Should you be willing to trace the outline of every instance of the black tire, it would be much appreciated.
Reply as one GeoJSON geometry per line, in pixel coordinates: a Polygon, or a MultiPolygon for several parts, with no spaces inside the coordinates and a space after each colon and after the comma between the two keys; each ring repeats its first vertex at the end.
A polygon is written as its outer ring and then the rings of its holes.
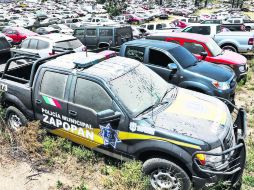
{"type": "Polygon", "coordinates": [[[11,129],[15,131],[19,129],[21,127],[26,125],[28,121],[24,114],[18,109],[15,107],[11,106],[7,108],[6,113],[6,118],[7,124],[11,129]]]}
{"type": "Polygon", "coordinates": [[[180,167],[174,163],[168,160],[159,158],[152,158],[144,162],[143,167],[143,171],[145,174],[150,176],[150,182],[152,187],[157,190],[173,190],[178,188],[180,190],[190,190],[192,185],[191,181],[189,177],[185,171],[180,167]]]}
{"type": "Polygon", "coordinates": [[[232,45],[226,45],[221,48],[224,50],[228,50],[234,52],[238,53],[236,52],[238,52],[236,47],[235,47],[232,45]]]}
{"type": "Polygon", "coordinates": [[[250,32],[251,31],[251,27],[247,27],[245,28],[247,32],[248,30],[250,32]]]}

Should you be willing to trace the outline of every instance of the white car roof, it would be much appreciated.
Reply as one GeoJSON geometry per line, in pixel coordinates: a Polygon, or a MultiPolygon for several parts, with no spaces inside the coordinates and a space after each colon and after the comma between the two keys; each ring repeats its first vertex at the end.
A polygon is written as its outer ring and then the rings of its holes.
{"type": "Polygon", "coordinates": [[[38,36],[32,36],[27,38],[31,39],[35,39],[47,41],[52,42],[56,42],[69,40],[76,39],[75,37],[68,35],[56,33],[53,33],[51,34],[42,35],[38,36]]]}

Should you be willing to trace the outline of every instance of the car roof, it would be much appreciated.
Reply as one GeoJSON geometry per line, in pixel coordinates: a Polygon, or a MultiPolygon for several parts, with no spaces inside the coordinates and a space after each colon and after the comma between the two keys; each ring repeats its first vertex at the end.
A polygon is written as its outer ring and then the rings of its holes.
{"type": "Polygon", "coordinates": [[[179,46],[178,44],[172,43],[156,40],[146,40],[142,39],[140,40],[136,40],[130,41],[125,43],[125,45],[138,45],[147,46],[154,47],[166,50],[169,50],[179,46]]]}
{"type": "Polygon", "coordinates": [[[68,35],[57,33],[53,33],[51,34],[41,35],[29,37],[30,38],[43,40],[56,42],[64,41],[69,40],[76,39],[75,37],[68,35]]]}
{"type": "MultiPolygon", "coordinates": [[[[82,69],[78,69],[78,70],[81,74],[84,73],[85,75],[92,76],[96,78],[100,78],[104,80],[106,82],[108,82],[117,78],[127,73],[140,65],[141,65],[141,63],[133,59],[117,56],[110,58],[102,61],[88,68],[82,69]]],[[[44,64],[43,65],[47,67],[62,69],[72,70],[76,67],[75,66],[74,62],[78,60],[80,63],[80,59],[86,59],[86,57],[89,57],[97,55],[96,53],[87,52],[77,52],[75,53],[69,54],[61,56],[53,60],[49,61],[44,64]]]]}
{"type": "Polygon", "coordinates": [[[192,33],[182,32],[176,33],[178,32],[172,32],[170,33],[159,33],[151,34],[151,36],[161,36],[166,37],[181,38],[185,39],[194,40],[206,43],[207,42],[211,39],[209,36],[207,36],[199,34],[192,33]]]}

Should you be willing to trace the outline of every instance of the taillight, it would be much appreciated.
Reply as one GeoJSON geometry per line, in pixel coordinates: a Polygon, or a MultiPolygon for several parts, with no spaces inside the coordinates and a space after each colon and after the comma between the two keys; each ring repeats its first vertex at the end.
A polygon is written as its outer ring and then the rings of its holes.
{"type": "Polygon", "coordinates": [[[254,45],[254,38],[249,38],[248,45],[254,45]]]}

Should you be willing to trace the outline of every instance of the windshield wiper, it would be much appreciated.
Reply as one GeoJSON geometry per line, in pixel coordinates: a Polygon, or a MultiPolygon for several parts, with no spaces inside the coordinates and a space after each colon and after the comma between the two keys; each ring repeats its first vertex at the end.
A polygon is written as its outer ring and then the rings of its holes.
{"type": "Polygon", "coordinates": [[[167,89],[163,96],[162,97],[160,101],[161,104],[163,102],[163,100],[169,92],[176,88],[176,86],[172,87],[174,88],[167,89]]]}
{"type": "Polygon", "coordinates": [[[152,105],[145,109],[141,112],[135,116],[137,117],[149,111],[150,110],[152,110],[160,105],[163,105],[169,103],[166,101],[162,101],[164,102],[158,102],[152,105]]]}

